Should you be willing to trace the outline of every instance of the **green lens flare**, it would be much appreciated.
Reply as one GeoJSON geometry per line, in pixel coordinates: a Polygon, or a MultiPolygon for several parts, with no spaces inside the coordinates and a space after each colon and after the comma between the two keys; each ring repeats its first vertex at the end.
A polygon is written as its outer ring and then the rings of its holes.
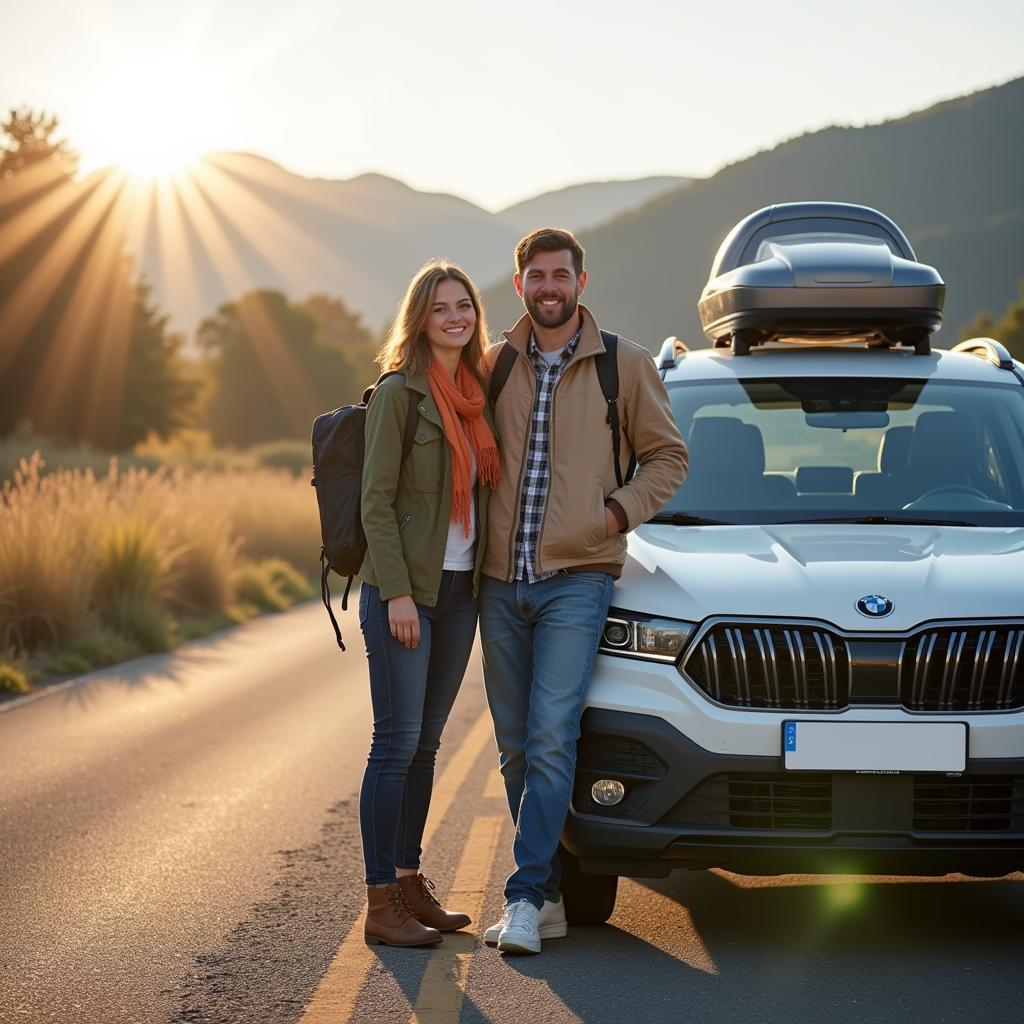
{"type": "Polygon", "coordinates": [[[862,902],[865,894],[864,886],[854,882],[845,882],[826,886],[824,890],[824,897],[829,907],[838,910],[848,910],[854,908],[862,902]]]}

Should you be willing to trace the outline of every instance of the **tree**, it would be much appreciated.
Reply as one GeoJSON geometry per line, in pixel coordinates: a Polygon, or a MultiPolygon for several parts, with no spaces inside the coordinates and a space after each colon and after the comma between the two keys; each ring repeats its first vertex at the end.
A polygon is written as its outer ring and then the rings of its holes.
{"type": "Polygon", "coordinates": [[[376,378],[378,373],[374,360],[379,343],[358,313],[351,311],[341,299],[318,292],[300,303],[299,308],[313,317],[316,325],[314,340],[318,346],[336,351],[343,356],[351,371],[336,382],[335,405],[357,402],[366,386],[376,378]]]}
{"type": "Polygon", "coordinates": [[[298,308],[312,316],[316,323],[316,343],[351,355],[357,352],[368,351],[374,342],[371,333],[363,323],[360,315],[350,310],[341,299],[321,293],[317,293],[298,304],[298,308]]]}
{"type": "Polygon", "coordinates": [[[130,340],[123,389],[124,399],[119,420],[119,435],[115,440],[117,447],[131,447],[151,433],[163,438],[195,422],[202,382],[197,368],[185,361],[182,355],[184,337],[168,329],[168,316],[159,311],[151,297],[151,287],[143,278],[135,283],[130,340]]]}
{"type": "Polygon", "coordinates": [[[1024,361],[1024,279],[1019,285],[1019,297],[1009,304],[997,322],[987,313],[978,313],[964,333],[961,340],[977,337],[988,337],[998,341],[1005,345],[1015,359],[1024,361]]]}
{"type": "Polygon", "coordinates": [[[180,355],[181,339],[168,330],[167,322],[153,304],[148,285],[137,280],[134,266],[126,259],[117,190],[97,175],[81,184],[72,177],[76,159],[67,142],[57,137],[57,117],[15,110],[0,128],[0,436],[24,425],[56,439],[88,441],[110,449],[130,444],[152,431],[164,437],[193,409],[197,385],[180,355]]]}
{"type": "Polygon", "coordinates": [[[236,301],[222,305],[214,316],[206,319],[199,326],[197,340],[206,355],[213,384],[206,421],[216,443],[247,445],[283,438],[308,438],[312,420],[321,412],[350,400],[354,371],[342,350],[326,340],[316,317],[300,305],[293,304],[280,291],[266,289],[249,292],[236,301]]]}
{"type": "Polygon", "coordinates": [[[42,166],[55,168],[60,174],[69,177],[77,171],[78,157],[66,140],[55,138],[60,123],[56,115],[49,115],[24,108],[17,110],[11,108],[7,121],[0,125],[0,181],[11,178],[30,169],[42,166]]]}

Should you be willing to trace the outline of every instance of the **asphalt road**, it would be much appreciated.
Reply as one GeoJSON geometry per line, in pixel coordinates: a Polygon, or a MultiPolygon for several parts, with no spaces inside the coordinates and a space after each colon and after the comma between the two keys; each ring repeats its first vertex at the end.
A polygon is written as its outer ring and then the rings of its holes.
{"type": "Polygon", "coordinates": [[[717,872],[679,873],[657,882],[623,880],[612,922],[547,943],[540,957],[504,958],[476,937],[499,914],[501,882],[510,869],[511,828],[497,776],[477,661],[473,661],[443,743],[423,866],[454,907],[474,914],[474,927],[433,950],[368,949],[361,941],[362,886],[355,801],[370,728],[364,664],[352,613],[341,619],[351,652],[339,653],[321,608],[312,605],[71,685],[29,702],[0,705],[0,1022],[272,1024],[370,1022],[725,1022],[1018,1022],[1024,1019],[1024,880],[837,879],[814,876],[747,878],[717,872]]]}

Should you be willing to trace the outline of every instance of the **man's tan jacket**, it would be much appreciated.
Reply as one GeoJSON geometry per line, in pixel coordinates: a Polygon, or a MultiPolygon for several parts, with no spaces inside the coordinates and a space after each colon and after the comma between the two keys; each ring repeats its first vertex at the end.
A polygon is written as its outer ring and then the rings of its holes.
{"type": "MultiPolygon", "coordinates": [[[[635,452],[639,467],[630,481],[618,488],[613,464],[611,430],[607,422],[607,404],[600,386],[593,357],[605,350],[596,319],[582,304],[582,333],[573,356],[555,388],[550,409],[550,481],[536,555],[538,572],[591,566],[603,568],[617,576],[625,559],[625,534],[607,535],[605,508],[610,499],[623,510],[630,530],[648,519],[671,497],[686,476],[687,451],[670,409],[668,396],[649,351],[620,337],[618,350],[621,473],[625,476],[631,452],[635,452]]],[[[514,572],[515,544],[537,382],[526,351],[532,326],[526,314],[485,354],[489,371],[506,343],[519,352],[494,411],[501,449],[502,477],[490,498],[488,540],[482,571],[489,576],[510,581],[514,572]]]]}

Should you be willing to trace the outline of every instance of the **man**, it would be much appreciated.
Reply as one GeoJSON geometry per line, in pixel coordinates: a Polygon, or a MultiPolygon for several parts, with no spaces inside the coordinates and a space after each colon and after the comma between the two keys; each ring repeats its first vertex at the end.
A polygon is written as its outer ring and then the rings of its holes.
{"type": "Polygon", "coordinates": [[[566,935],[565,913],[559,897],[560,869],[557,847],[571,797],[582,704],[611,598],[612,585],[625,559],[625,533],[655,514],[686,476],[687,454],[650,352],[621,338],[617,345],[621,438],[620,467],[624,481],[632,453],[639,463],[635,475],[619,487],[613,463],[609,410],[597,376],[595,358],[607,348],[592,313],[578,301],[587,284],[583,249],[570,232],[545,227],[524,237],[516,247],[514,284],[527,312],[486,357],[492,371],[506,345],[515,349],[515,358],[496,404],[495,417],[502,449],[502,473],[489,505],[489,535],[481,580],[480,618],[486,686],[507,797],[516,828],[513,850],[516,868],[505,884],[505,913],[484,937],[505,952],[538,953],[543,939],[566,935]]]}

